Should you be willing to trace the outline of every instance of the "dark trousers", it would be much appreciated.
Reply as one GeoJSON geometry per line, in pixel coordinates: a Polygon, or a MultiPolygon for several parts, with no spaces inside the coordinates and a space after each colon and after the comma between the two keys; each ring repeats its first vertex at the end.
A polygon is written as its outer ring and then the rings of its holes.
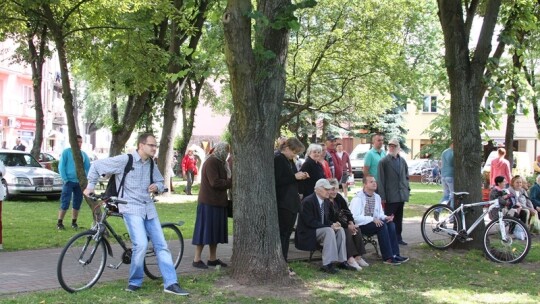
{"type": "Polygon", "coordinates": [[[394,217],[393,221],[395,225],[396,234],[398,241],[402,241],[402,226],[403,218],[404,206],[404,202],[396,202],[392,203],[386,202],[385,209],[384,208],[385,215],[394,215],[394,217]]]}
{"type": "Polygon", "coordinates": [[[378,228],[373,221],[365,225],[361,225],[360,228],[364,235],[371,236],[377,234],[378,241],[382,257],[384,261],[391,258],[395,255],[400,255],[399,247],[398,242],[396,236],[395,224],[392,222],[383,222],[384,224],[378,228]]]}
{"type": "Polygon", "coordinates": [[[194,172],[190,170],[186,171],[186,178],[187,182],[185,190],[186,194],[190,194],[191,196],[191,190],[194,178],[194,172]]]}
{"type": "Polygon", "coordinates": [[[282,251],[285,261],[287,261],[289,248],[290,238],[296,221],[297,213],[283,208],[278,208],[278,219],[282,251]]]}
{"type": "Polygon", "coordinates": [[[364,255],[366,252],[364,243],[363,241],[362,234],[359,230],[354,236],[345,226],[344,228],[346,240],[346,244],[347,258],[359,256],[357,255],[364,255]]]}

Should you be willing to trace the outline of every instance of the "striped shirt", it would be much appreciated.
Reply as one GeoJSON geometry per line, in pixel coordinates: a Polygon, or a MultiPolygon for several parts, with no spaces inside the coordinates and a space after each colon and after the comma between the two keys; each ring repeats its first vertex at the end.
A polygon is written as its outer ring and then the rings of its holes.
{"type": "MultiPolygon", "coordinates": [[[[133,152],[133,168],[126,176],[123,193],[119,192],[119,197],[128,202],[127,205],[119,204],[119,210],[121,213],[137,215],[147,219],[151,219],[157,217],[157,212],[153,201],[148,190],[150,183],[150,162],[152,159],[143,160],[137,152],[133,152]]],[[[128,161],[128,155],[120,155],[113,157],[94,161],[91,166],[88,175],[88,188],[93,190],[98,182],[100,176],[116,174],[116,185],[119,186],[122,178],[125,167],[128,161]]],[[[160,193],[164,191],[164,179],[156,165],[154,165],[153,180],[157,186],[160,193]]]]}

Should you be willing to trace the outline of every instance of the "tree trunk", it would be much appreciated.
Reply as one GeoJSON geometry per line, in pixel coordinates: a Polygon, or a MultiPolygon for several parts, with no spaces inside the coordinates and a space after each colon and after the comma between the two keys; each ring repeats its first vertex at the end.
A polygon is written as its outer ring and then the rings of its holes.
{"type": "Polygon", "coordinates": [[[114,121],[114,125],[111,131],[112,133],[112,138],[109,155],[113,157],[122,153],[127,142],[136,126],[138,121],[145,109],[145,105],[149,99],[150,93],[148,91],[138,95],[129,96],[125,111],[121,121],[118,118],[118,113],[116,105],[113,101],[112,106],[112,116],[114,120],[116,112],[116,120],[114,121]]]}
{"type": "MultiPolygon", "coordinates": [[[[167,86],[168,90],[164,107],[163,132],[160,141],[160,148],[158,158],[158,166],[167,182],[171,177],[169,168],[172,162],[174,139],[180,109],[182,108],[183,98],[182,92],[185,88],[188,78],[193,73],[188,74],[173,81],[169,82],[167,86]]],[[[206,19],[205,14],[208,8],[209,0],[198,1],[198,10],[193,20],[193,27],[189,30],[195,30],[195,34],[190,36],[188,48],[192,51],[188,54],[182,54],[180,48],[183,40],[187,35],[186,30],[181,28],[175,18],[171,18],[171,44],[169,50],[171,57],[168,74],[177,74],[182,71],[190,69],[191,64],[193,60],[193,54],[196,50],[201,37],[203,24],[206,19]],[[179,60],[180,55],[185,57],[179,60]],[[177,62],[185,62],[181,65],[177,62]]],[[[180,0],[175,0],[174,3],[176,10],[180,11],[185,2],[180,0]]],[[[185,138],[186,142],[191,138],[185,138]]]]}
{"type": "MultiPolygon", "coordinates": [[[[224,25],[226,62],[229,70],[234,111],[231,118],[230,129],[232,138],[234,219],[235,223],[231,275],[241,283],[250,284],[284,283],[288,281],[287,267],[282,255],[278,227],[273,162],[273,146],[285,89],[285,66],[288,44],[288,29],[275,29],[259,20],[255,26],[255,48],[268,52],[272,52],[274,56],[255,55],[252,46],[251,19],[248,15],[252,10],[251,0],[229,0],[222,19],[224,25]]],[[[262,0],[257,2],[259,6],[257,10],[271,22],[275,21],[277,14],[286,7],[291,5],[290,1],[284,0],[267,1],[262,0]]]]}
{"type": "MultiPolygon", "coordinates": [[[[445,62],[450,85],[451,103],[450,109],[451,115],[451,133],[454,144],[455,162],[455,191],[466,191],[471,194],[466,198],[465,203],[480,201],[482,180],[480,172],[481,164],[481,141],[479,115],[479,108],[483,95],[482,86],[483,88],[482,77],[486,67],[487,59],[491,50],[491,41],[501,2],[500,0],[491,0],[486,3],[486,10],[482,27],[477,46],[472,57],[468,46],[469,40],[468,20],[464,20],[462,2],[461,0],[438,0],[439,16],[445,40],[445,62]]],[[[463,247],[471,247],[480,248],[482,244],[482,223],[472,234],[473,242],[463,243],[463,247]]],[[[466,214],[466,220],[468,224],[481,215],[482,210],[478,208],[471,212],[466,214]]],[[[467,14],[468,19],[474,17],[474,10],[471,15],[467,14]]]]}
{"type": "Polygon", "coordinates": [[[36,115],[36,128],[31,154],[38,160],[43,140],[44,124],[44,117],[42,97],[42,77],[44,60],[44,56],[47,49],[47,33],[48,31],[46,26],[43,26],[38,38],[39,44],[37,50],[34,42],[34,38],[38,33],[31,33],[28,38],[27,43],[29,48],[30,60],[29,60],[32,72],[34,103],[36,115]]]}

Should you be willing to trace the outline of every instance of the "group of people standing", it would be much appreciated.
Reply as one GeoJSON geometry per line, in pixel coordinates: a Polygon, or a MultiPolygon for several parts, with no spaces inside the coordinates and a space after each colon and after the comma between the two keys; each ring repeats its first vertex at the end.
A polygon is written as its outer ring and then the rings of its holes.
{"type": "MultiPolygon", "coordinates": [[[[307,149],[305,161],[298,170],[294,162],[297,155],[304,151],[304,146],[297,138],[290,138],[280,143],[274,159],[276,191],[280,234],[283,256],[287,260],[290,237],[293,231],[298,213],[298,220],[295,232],[295,245],[298,249],[310,251],[321,249],[323,262],[321,270],[330,273],[338,272],[335,266],[342,269],[359,270],[370,265],[362,257],[365,252],[362,234],[373,235],[377,234],[384,262],[387,264],[398,265],[409,259],[400,255],[398,244],[406,245],[401,236],[403,212],[403,206],[409,197],[408,169],[405,161],[399,155],[400,146],[398,139],[392,139],[389,143],[390,150],[388,158],[380,153],[384,137],[378,134],[373,137],[374,149],[370,152],[380,157],[370,160],[364,179],[364,189],[355,195],[349,209],[345,182],[352,173],[348,154],[340,149],[342,143],[335,143],[336,139],[332,136],[327,137],[325,150],[320,144],[310,144],[307,149]],[[326,166],[334,172],[334,176],[328,176],[326,166]],[[377,188],[377,176],[382,181],[381,186],[377,188]],[[386,202],[386,214],[382,209],[386,202]],[[338,192],[341,185],[343,196],[338,192]]],[[[294,275],[294,271],[289,269],[290,275],[294,275]]]]}

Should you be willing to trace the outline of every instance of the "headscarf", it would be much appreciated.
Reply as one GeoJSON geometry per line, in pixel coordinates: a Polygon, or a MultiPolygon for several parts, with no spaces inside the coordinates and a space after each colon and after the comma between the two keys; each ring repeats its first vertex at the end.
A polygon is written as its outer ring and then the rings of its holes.
{"type": "Polygon", "coordinates": [[[213,151],[211,155],[215,157],[223,162],[226,170],[227,172],[227,178],[231,178],[232,174],[228,164],[227,159],[229,152],[229,144],[228,144],[224,142],[220,142],[214,146],[213,151]]]}

